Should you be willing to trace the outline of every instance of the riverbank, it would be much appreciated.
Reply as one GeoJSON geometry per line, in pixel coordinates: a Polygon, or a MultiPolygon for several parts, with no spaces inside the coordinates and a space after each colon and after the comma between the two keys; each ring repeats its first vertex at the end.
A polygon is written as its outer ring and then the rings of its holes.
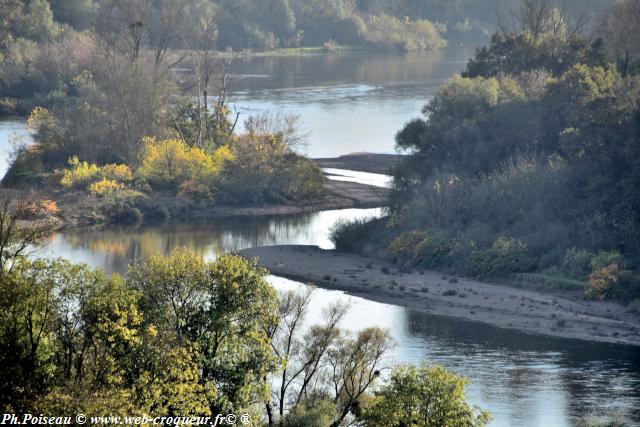
{"type": "Polygon", "coordinates": [[[272,274],[300,281],[313,283],[324,288],[341,290],[368,299],[384,303],[393,304],[428,313],[480,322],[532,334],[591,341],[640,346],[640,318],[626,310],[623,306],[611,302],[585,301],[578,298],[562,297],[469,279],[449,276],[430,271],[403,273],[399,272],[396,266],[381,260],[320,249],[314,246],[270,246],[241,250],[241,254],[250,258],[258,258],[260,265],[270,270],[272,274]]]}
{"type": "MultiPolygon", "coordinates": [[[[383,206],[389,194],[389,189],[353,182],[332,180],[325,177],[323,194],[321,198],[294,204],[271,204],[256,206],[209,206],[192,202],[173,196],[156,193],[145,196],[168,214],[167,221],[171,223],[183,223],[211,218],[246,216],[286,215],[332,210],[356,208],[366,209],[383,206]]],[[[16,200],[22,196],[35,200],[51,200],[56,202],[56,212],[47,213],[47,219],[54,224],[56,229],[91,226],[108,222],[104,214],[105,200],[80,191],[68,192],[59,191],[55,192],[36,191],[32,189],[25,192],[17,189],[2,189],[8,196],[16,200]]]]}
{"type": "Polygon", "coordinates": [[[377,153],[359,152],[340,156],[333,158],[319,158],[311,159],[318,167],[323,168],[344,169],[348,170],[390,175],[394,169],[402,159],[404,155],[394,154],[381,154],[377,153]]]}

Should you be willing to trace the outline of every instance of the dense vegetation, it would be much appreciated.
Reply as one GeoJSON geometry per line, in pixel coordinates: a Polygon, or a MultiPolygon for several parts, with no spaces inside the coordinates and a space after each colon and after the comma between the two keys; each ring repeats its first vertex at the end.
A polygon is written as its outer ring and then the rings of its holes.
{"type": "Polygon", "coordinates": [[[405,265],[448,270],[483,278],[513,277],[525,285],[548,289],[580,290],[589,298],[630,301],[640,296],[640,102],[640,64],[639,47],[640,9],[635,1],[618,2],[605,12],[605,32],[600,27],[592,42],[569,30],[554,8],[542,9],[540,21],[522,21],[526,31],[496,33],[489,46],[479,49],[463,74],[452,78],[423,109],[424,117],[409,122],[397,135],[397,147],[411,152],[395,172],[395,194],[390,203],[390,218],[373,222],[341,225],[333,234],[338,248],[381,253],[405,265]],[[630,33],[631,24],[625,22],[635,17],[634,33],[630,33]],[[615,13],[621,21],[613,22],[615,13]]]}
{"type": "Polygon", "coordinates": [[[216,205],[247,205],[269,203],[288,203],[318,199],[322,189],[322,174],[309,160],[297,154],[301,142],[295,117],[254,117],[246,119],[245,134],[234,132],[239,117],[227,106],[227,92],[235,81],[230,69],[233,57],[213,53],[218,34],[215,28],[216,10],[209,2],[186,2],[181,9],[172,2],[81,2],[70,9],[66,3],[37,0],[32,2],[8,1],[3,5],[0,85],[2,92],[1,108],[6,113],[29,113],[28,125],[37,133],[38,145],[20,148],[3,182],[6,186],[31,186],[91,197],[96,211],[88,215],[98,221],[135,223],[143,219],[164,219],[173,206],[207,208],[216,205]],[[173,70],[178,63],[185,63],[193,72],[180,76],[173,70]],[[145,20],[132,22],[137,13],[142,13],[145,20]],[[84,8],[89,17],[75,16],[84,8]]]}
{"type": "Polygon", "coordinates": [[[439,366],[394,367],[388,382],[384,373],[392,343],[387,331],[371,327],[355,332],[342,329],[340,323],[348,308],[339,302],[328,306],[319,324],[309,325],[305,320],[313,290],[277,293],[266,280],[268,272],[251,261],[229,253],[210,263],[185,250],[178,250],[167,257],[156,257],[131,265],[126,278],[107,275],[67,261],[28,258],[27,247],[38,244],[47,231],[46,226],[26,226],[23,221],[30,211],[30,203],[3,197],[0,203],[0,355],[0,407],[4,413],[38,413],[55,416],[83,413],[89,416],[214,416],[218,414],[250,414],[253,425],[270,425],[335,427],[343,425],[387,426],[392,418],[402,426],[407,416],[415,417],[417,426],[448,425],[483,426],[490,415],[467,403],[464,393],[465,380],[439,366]],[[411,405],[411,413],[404,415],[401,408],[411,405]]]}

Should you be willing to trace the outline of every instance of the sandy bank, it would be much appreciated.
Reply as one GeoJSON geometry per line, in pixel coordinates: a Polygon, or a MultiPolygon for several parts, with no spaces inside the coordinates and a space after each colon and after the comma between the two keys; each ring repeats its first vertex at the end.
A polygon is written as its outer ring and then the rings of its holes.
{"type": "Polygon", "coordinates": [[[394,265],[382,261],[354,255],[322,250],[314,246],[272,246],[244,250],[240,253],[247,257],[259,259],[260,264],[270,270],[273,274],[315,284],[324,288],[337,289],[375,301],[399,305],[433,314],[472,320],[528,333],[592,341],[640,346],[640,318],[626,311],[624,307],[616,303],[575,300],[499,285],[483,283],[475,280],[450,277],[434,272],[399,273],[394,265]]]}
{"type": "Polygon", "coordinates": [[[392,170],[404,156],[395,154],[380,154],[363,152],[345,155],[334,158],[320,158],[312,159],[318,167],[325,168],[345,169],[349,170],[382,174],[390,174],[392,170]]]}

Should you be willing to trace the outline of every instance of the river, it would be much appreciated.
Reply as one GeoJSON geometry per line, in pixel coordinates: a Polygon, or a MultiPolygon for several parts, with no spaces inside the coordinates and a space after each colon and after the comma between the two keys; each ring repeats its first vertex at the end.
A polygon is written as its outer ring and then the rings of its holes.
{"type": "MultiPolygon", "coordinates": [[[[536,337],[475,323],[434,316],[346,295],[337,291],[318,289],[314,295],[309,323],[317,319],[323,306],[336,299],[348,298],[352,306],[342,325],[355,330],[369,326],[388,327],[397,344],[392,356],[393,361],[415,363],[421,360],[440,363],[458,373],[469,377],[468,396],[472,402],[492,412],[494,426],[571,426],[579,416],[619,413],[640,424],[640,350],[623,347],[536,337]]],[[[295,112],[302,115],[305,131],[309,133],[308,153],[316,158],[358,151],[393,152],[393,136],[403,123],[419,114],[419,110],[445,79],[461,69],[470,51],[458,48],[441,52],[406,54],[353,54],[321,56],[250,58],[237,63],[235,72],[243,76],[231,100],[242,114],[269,111],[295,112]]],[[[338,220],[381,215],[380,209],[351,209],[286,216],[227,218],[185,225],[170,225],[132,229],[71,230],[55,234],[36,255],[63,257],[112,272],[124,273],[130,261],[156,254],[168,254],[173,248],[187,246],[210,260],[225,252],[255,246],[279,244],[312,244],[331,249],[329,230],[338,220]]],[[[328,170],[341,178],[386,185],[385,176],[328,170]]],[[[24,134],[24,123],[16,121],[0,125],[0,148],[11,129],[24,134]]],[[[297,288],[303,284],[272,276],[269,280],[279,289],[297,288]]]]}

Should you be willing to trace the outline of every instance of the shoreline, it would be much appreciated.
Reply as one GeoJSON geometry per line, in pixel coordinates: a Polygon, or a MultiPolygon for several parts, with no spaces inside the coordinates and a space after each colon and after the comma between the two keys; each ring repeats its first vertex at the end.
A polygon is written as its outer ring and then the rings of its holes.
{"type": "Polygon", "coordinates": [[[268,269],[272,274],[303,282],[312,283],[322,288],[340,290],[352,295],[383,303],[396,305],[435,315],[483,323],[528,334],[640,347],[640,317],[628,312],[622,305],[612,302],[588,301],[501,285],[485,283],[478,280],[447,275],[431,271],[400,273],[395,265],[381,260],[355,255],[320,249],[316,246],[284,245],[244,249],[239,253],[248,258],[257,258],[260,265],[268,269]]]}
{"type": "Polygon", "coordinates": [[[381,153],[359,152],[328,158],[315,158],[311,159],[319,168],[326,168],[343,169],[355,171],[391,175],[394,169],[402,160],[406,156],[399,154],[387,154],[381,153]]]}
{"type": "MultiPolygon", "coordinates": [[[[168,219],[159,223],[186,223],[216,218],[229,217],[289,215],[317,212],[328,210],[377,208],[383,206],[391,190],[385,188],[353,182],[333,180],[325,178],[323,196],[316,200],[311,200],[298,204],[267,204],[255,206],[201,206],[173,196],[165,196],[155,192],[147,196],[157,201],[170,213],[168,219]]],[[[50,199],[56,201],[59,211],[55,214],[35,219],[36,221],[49,220],[53,224],[56,231],[61,229],[117,225],[108,223],[101,209],[101,199],[87,196],[85,192],[36,193],[6,188],[3,191],[16,198],[23,194],[28,194],[36,199],[50,199]]],[[[139,225],[158,224],[142,221],[139,225]]]]}

